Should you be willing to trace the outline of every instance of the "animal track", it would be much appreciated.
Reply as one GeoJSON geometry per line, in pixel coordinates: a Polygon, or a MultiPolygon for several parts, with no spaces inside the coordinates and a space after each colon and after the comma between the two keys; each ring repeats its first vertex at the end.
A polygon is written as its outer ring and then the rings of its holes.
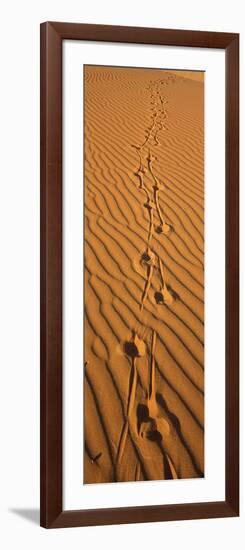
{"type": "MultiPolygon", "coordinates": [[[[167,102],[161,94],[159,83],[155,86],[151,82],[149,87],[152,109],[152,125],[146,129],[144,142],[140,145],[131,144],[138,154],[139,164],[135,174],[139,181],[139,189],[144,192],[146,199],[142,204],[148,213],[149,222],[146,251],[142,253],[140,261],[142,267],[146,268],[146,279],[140,302],[140,310],[142,310],[148,295],[154,271],[157,269],[160,276],[160,289],[155,294],[156,305],[164,305],[171,306],[176,299],[176,295],[166,283],[162,261],[152,250],[152,244],[154,224],[154,213],[158,218],[159,222],[155,229],[156,234],[170,236],[173,227],[165,221],[159,202],[159,193],[165,190],[165,185],[159,181],[154,171],[153,164],[157,157],[151,150],[151,146],[156,146],[160,143],[158,135],[165,127],[164,123],[167,117],[167,112],[165,108],[167,102]],[[149,190],[145,181],[147,175],[152,181],[151,190],[149,190]]],[[[156,398],[155,363],[156,331],[152,329],[149,368],[149,385],[146,404],[139,403],[136,410],[137,418],[137,428],[138,436],[161,445],[161,440],[168,436],[170,429],[168,422],[162,417],[156,398]]],[[[128,400],[125,421],[120,438],[117,453],[117,465],[122,461],[129,429],[130,421],[135,406],[137,381],[137,363],[146,353],[146,346],[144,341],[139,338],[134,330],[131,339],[124,343],[124,352],[130,360],[131,366],[128,395],[128,400]]],[[[135,479],[140,479],[140,471],[136,469],[135,479]]],[[[163,85],[168,83],[159,82],[163,85]]],[[[169,460],[166,455],[165,461],[169,460]]]]}
{"type": "MultiPolygon", "coordinates": [[[[154,83],[150,83],[149,88],[152,108],[153,110],[151,126],[146,129],[146,137],[144,142],[140,145],[131,144],[137,152],[139,159],[139,166],[135,173],[139,180],[139,189],[143,191],[146,196],[146,200],[142,206],[147,210],[149,221],[147,241],[147,251],[141,256],[141,264],[147,268],[145,287],[143,291],[140,306],[142,311],[149,290],[153,273],[154,263],[153,259],[154,255],[151,248],[154,226],[154,213],[158,216],[159,222],[155,229],[155,233],[169,236],[173,230],[173,227],[165,221],[159,202],[159,193],[165,189],[165,185],[159,181],[154,171],[153,164],[157,160],[157,156],[152,153],[150,146],[151,140],[156,146],[160,143],[158,137],[159,132],[165,128],[164,122],[167,117],[166,105],[167,101],[161,94],[160,85],[168,85],[168,81],[162,81],[154,86],[154,83]],[[147,174],[152,178],[153,182],[150,192],[144,179],[147,174]],[[146,167],[144,163],[144,156],[146,151],[147,146],[146,167]]],[[[174,300],[173,294],[163,280],[160,291],[155,294],[156,304],[164,304],[171,305],[174,300]]]]}
{"type": "Polygon", "coordinates": [[[149,386],[147,404],[138,404],[137,413],[138,422],[137,422],[139,437],[145,437],[151,441],[154,441],[160,443],[162,439],[168,436],[170,431],[170,427],[167,421],[162,416],[156,398],[155,364],[156,333],[154,329],[152,332],[150,359],[150,369],[149,386]]]}

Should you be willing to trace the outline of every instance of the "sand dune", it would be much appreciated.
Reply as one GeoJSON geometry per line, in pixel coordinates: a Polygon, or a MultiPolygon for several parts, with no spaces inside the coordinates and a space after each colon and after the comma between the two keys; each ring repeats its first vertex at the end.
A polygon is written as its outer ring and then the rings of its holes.
{"type": "Polygon", "coordinates": [[[84,70],[85,148],[85,350],[84,358],[85,438],[84,483],[196,478],[204,476],[204,164],[203,105],[204,93],[203,74],[198,73],[142,69],[86,66],[84,70]]]}

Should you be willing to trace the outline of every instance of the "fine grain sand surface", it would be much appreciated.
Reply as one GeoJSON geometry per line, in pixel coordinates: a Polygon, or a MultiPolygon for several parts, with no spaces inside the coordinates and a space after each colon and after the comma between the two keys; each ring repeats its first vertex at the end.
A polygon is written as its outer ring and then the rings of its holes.
{"type": "Polygon", "coordinates": [[[84,364],[85,428],[84,483],[92,483],[195,478],[204,476],[204,176],[204,73],[148,69],[84,66],[85,204],[85,341],[84,364]]]}

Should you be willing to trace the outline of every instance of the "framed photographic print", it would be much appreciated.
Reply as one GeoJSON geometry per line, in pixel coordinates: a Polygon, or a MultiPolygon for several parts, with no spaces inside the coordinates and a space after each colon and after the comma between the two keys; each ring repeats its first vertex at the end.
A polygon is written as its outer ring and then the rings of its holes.
{"type": "Polygon", "coordinates": [[[47,528],[237,516],[239,512],[239,55],[238,34],[50,22],[41,24],[41,525],[47,528]]]}

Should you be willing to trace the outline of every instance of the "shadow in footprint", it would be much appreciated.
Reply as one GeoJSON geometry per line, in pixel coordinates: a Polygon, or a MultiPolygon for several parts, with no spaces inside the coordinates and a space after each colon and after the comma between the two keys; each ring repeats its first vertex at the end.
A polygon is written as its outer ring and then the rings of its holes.
{"type": "Polygon", "coordinates": [[[158,291],[156,291],[154,295],[156,303],[159,305],[160,304],[164,304],[164,300],[162,292],[158,291]]]}
{"type": "Polygon", "coordinates": [[[133,342],[128,341],[124,343],[124,352],[129,356],[133,358],[137,357],[138,355],[138,349],[134,342],[133,342]]]}
{"type": "Polygon", "coordinates": [[[145,253],[143,253],[141,257],[142,262],[149,263],[151,260],[151,258],[149,254],[145,253]]]}
{"type": "Polygon", "coordinates": [[[150,250],[149,254],[148,252],[144,252],[141,256],[141,264],[149,267],[150,266],[154,266],[155,264],[155,256],[150,250]]]}
{"type": "Polygon", "coordinates": [[[176,300],[180,300],[180,298],[179,294],[175,291],[174,291],[170,285],[166,284],[167,289],[170,293],[174,299],[176,302],[176,300]]]}
{"type": "Polygon", "coordinates": [[[161,433],[157,430],[147,430],[146,432],[146,436],[149,440],[154,442],[159,443],[162,441],[162,437],[161,433]]]}
{"type": "Polygon", "coordinates": [[[149,440],[153,442],[155,442],[159,444],[162,440],[162,434],[157,430],[155,420],[149,414],[149,410],[147,405],[143,404],[139,404],[137,408],[137,430],[139,435],[141,432],[141,428],[142,424],[148,425],[149,427],[145,429],[144,430],[140,436],[145,437],[149,440]]]}
{"type": "Polygon", "coordinates": [[[146,347],[144,341],[138,337],[138,335],[134,332],[133,331],[132,338],[132,339],[125,342],[124,343],[123,347],[125,354],[134,359],[137,357],[141,357],[145,355],[146,347]]]}
{"type": "Polygon", "coordinates": [[[137,408],[137,430],[139,434],[140,432],[140,428],[142,423],[145,423],[149,421],[149,410],[147,406],[143,404],[139,404],[137,408]]]}

